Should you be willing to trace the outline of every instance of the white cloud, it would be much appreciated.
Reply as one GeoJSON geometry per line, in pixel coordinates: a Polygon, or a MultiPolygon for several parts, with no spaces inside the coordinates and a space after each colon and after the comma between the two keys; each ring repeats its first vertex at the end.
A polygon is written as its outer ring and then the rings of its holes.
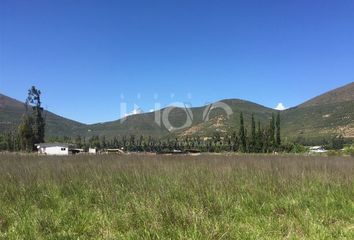
{"type": "Polygon", "coordinates": [[[128,116],[140,114],[144,113],[144,111],[140,108],[135,108],[132,112],[128,113],[125,114],[124,117],[128,117],[128,116]]]}
{"type": "Polygon", "coordinates": [[[278,103],[276,107],[275,108],[276,110],[280,110],[281,111],[286,110],[286,108],[283,103],[278,103]]]}

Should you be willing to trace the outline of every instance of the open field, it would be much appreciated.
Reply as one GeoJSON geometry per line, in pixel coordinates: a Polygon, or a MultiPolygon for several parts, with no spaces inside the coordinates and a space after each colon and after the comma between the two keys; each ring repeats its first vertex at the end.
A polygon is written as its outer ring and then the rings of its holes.
{"type": "Polygon", "coordinates": [[[0,154],[0,239],[354,239],[354,158],[278,156],[222,156],[204,155],[195,157],[187,156],[118,156],[112,155],[96,156],[46,157],[0,154]]]}

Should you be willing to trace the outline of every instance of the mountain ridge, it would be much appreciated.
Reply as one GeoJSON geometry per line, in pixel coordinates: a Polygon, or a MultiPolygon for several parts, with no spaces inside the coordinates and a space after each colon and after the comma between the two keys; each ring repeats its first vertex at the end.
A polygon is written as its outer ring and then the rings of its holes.
{"type": "MultiPolygon", "coordinates": [[[[24,103],[16,99],[12,98],[0,93],[0,132],[11,131],[15,131],[19,124],[22,116],[26,111],[24,103]]],[[[46,120],[46,133],[50,136],[56,135],[61,136],[78,133],[80,128],[86,126],[85,124],[63,117],[49,111],[45,110],[44,112],[44,116],[46,120]]]]}
{"type": "MultiPolygon", "coordinates": [[[[48,136],[74,136],[78,135],[87,136],[97,135],[110,137],[128,135],[142,135],[156,137],[177,137],[193,135],[204,136],[209,136],[216,132],[224,133],[230,131],[238,129],[239,113],[243,112],[245,118],[245,122],[249,123],[252,113],[263,125],[267,124],[272,114],[277,113],[278,111],[248,100],[227,98],[207,105],[185,109],[180,107],[166,107],[156,111],[127,116],[126,118],[113,121],[91,124],[86,124],[65,118],[48,111],[45,112],[47,125],[46,132],[48,136]],[[163,116],[167,110],[170,113],[167,122],[176,127],[176,131],[171,131],[159,121],[155,121],[155,116],[163,116]],[[228,116],[224,110],[219,108],[210,109],[210,107],[221,103],[225,104],[231,108],[233,114],[228,116]],[[193,115],[193,120],[190,126],[184,129],[179,129],[188,119],[189,115],[193,115]],[[204,121],[206,111],[208,113],[209,121],[204,121]]],[[[354,82],[348,84],[325,93],[311,99],[297,106],[280,112],[282,120],[282,131],[285,139],[314,138],[320,138],[328,135],[341,134],[347,137],[354,138],[354,82]]],[[[15,128],[25,110],[24,103],[10,97],[0,94],[0,132],[15,128]]]]}
{"type": "Polygon", "coordinates": [[[320,105],[335,103],[345,102],[350,101],[354,101],[354,82],[345,85],[329,91],[319,95],[297,106],[298,107],[306,107],[320,105]]]}

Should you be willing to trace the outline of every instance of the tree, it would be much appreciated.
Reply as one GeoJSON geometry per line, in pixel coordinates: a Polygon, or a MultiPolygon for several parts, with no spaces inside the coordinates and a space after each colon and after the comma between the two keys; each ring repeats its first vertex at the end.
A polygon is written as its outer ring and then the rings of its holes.
{"type": "Polygon", "coordinates": [[[235,132],[234,130],[231,136],[232,148],[232,150],[235,152],[239,150],[239,140],[237,134],[236,130],[235,132]]]}
{"type": "Polygon", "coordinates": [[[21,122],[18,128],[18,133],[20,137],[20,141],[21,147],[22,150],[31,151],[33,150],[34,142],[34,136],[32,127],[33,123],[33,121],[32,117],[26,114],[25,113],[22,117],[21,122]]]}
{"type": "Polygon", "coordinates": [[[105,136],[102,136],[100,140],[100,144],[101,148],[105,149],[106,147],[107,149],[107,142],[105,136]]]}
{"type": "Polygon", "coordinates": [[[268,153],[270,151],[271,147],[270,138],[271,140],[270,134],[270,130],[268,129],[263,129],[262,134],[262,152],[264,153],[268,153]]]}
{"type": "Polygon", "coordinates": [[[89,147],[92,148],[99,148],[101,147],[100,142],[99,136],[93,135],[95,136],[91,136],[89,139],[89,147]]]}
{"type": "Polygon", "coordinates": [[[112,147],[115,148],[119,148],[120,147],[119,144],[118,138],[115,136],[113,140],[112,147]]]}
{"type": "Polygon", "coordinates": [[[257,153],[261,153],[262,152],[263,144],[263,134],[260,121],[258,121],[258,125],[256,137],[256,151],[257,153]]]}
{"type": "Polygon", "coordinates": [[[7,147],[6,138],[5,140],[5,135],[0,135],[0,151],[8,150],[7,147]]]}
{"type": "Polygon", "coordinates": [[[270,121],[269,132],[269,139],[270,147],[272,148],[272,152],[276,146],[275,135],[275,120],[274,113],[272,113],[272,116],[270,121]]]}
{"type": "Polygon", "coordinates": [[[333,150],[338,150],[343,149],[345,141],[343,135],[338,135],[340,136],[335,136],[331,139],[330,148],[335,149],[333,150]]]}
{"type": "Polygon", "coordinates": [[[129,144],[129,151],[135,151],[136,146],[135,135],[131,134],[133,135],[130,135],[129,144]]]}
{"type": "Polygon", "coordinates": [[[83,147],[82,140],[80,135],[77,135],[75,139],[75,144],[78,148],[82,148],[83,147]]]}
{"type": "Polygon", "coordinates": [[[34,86],[32,86],[28,91],[28,96],[26,100],[26,110],[30,105],[32,108],[32,113],[33,119],[32,126],[33,136],[33,140],[35,143],[39,143],[44,142],[45,130],[45,121],[43,115],[43,109],[41,106],[41,100],[40,95],[41,97],[41,91],[39,90],[34,86]]]}
{"type": "Polygon", "coordinates": [[[251,124],[251,135],[250,148],[250,152],[255,152],[256,150],[256,143],[257,139],[256,132],[256,126],[254,116],[252,113],[251,124]]]}
{"type": "Polygon", "coordinates": [[[127,137],[124,135],[122,138],[122,146],[124,150],[127,150],[127,146],[128,140],[127,142],[127,137]]]}
{"type": "Polygon", "coordinates": [[[281,146],[281,134],[280,127],[281,129],[280,124],[280,113],[278,112],[276,120],[276,146],[279,147],[281,146]]]}
{"type": "Polygon", "coordinates": [[[244,122],[243,114],[241,111],[240,116],[240,127],[239,132],[240,146],[241,152],[246,152],[247,148],[246,135],[245,131],[244,122]]]}

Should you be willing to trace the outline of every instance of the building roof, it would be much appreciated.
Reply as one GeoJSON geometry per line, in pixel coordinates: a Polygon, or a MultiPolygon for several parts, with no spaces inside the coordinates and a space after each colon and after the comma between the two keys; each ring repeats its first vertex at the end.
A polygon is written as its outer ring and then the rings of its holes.
{"type": "Polygon", "coordinates": [[[63,147],[68,148],[72,146],[73,146],[73,145],[65,143],[39,143],[34,145],[38,147],[36,148],[49,147],[63,147]]]}
{"type": "Polygon", "coordinates": [[[319,146],[313,146],[309,148],[311,149],[309,150],[315,150],[322,149],[325,147],[319,146]]]}

